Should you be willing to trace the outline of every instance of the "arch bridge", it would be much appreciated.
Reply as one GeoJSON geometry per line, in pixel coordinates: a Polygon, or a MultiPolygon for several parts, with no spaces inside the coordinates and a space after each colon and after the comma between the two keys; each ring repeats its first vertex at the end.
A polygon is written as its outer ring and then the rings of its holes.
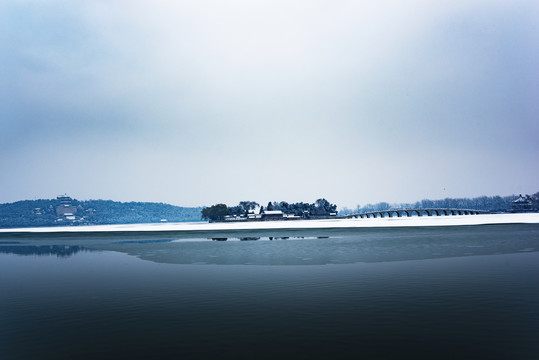
{"type": "Polygon", "coordinates": [[[433,216],[468,215],[487,214],[488,211],[469,209],[436,208],[420,208],[418,209],[394,209],[374,211],[351,214],[342,216],[342,218],[368,218],[401,217],[405,214],[407,217],[418,216],[433,216]]]}

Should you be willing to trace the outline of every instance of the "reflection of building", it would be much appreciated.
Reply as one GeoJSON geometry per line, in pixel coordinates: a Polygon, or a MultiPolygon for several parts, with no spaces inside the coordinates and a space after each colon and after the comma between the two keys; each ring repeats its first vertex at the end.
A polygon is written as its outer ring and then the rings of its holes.
{"type": "Polygon", "coordinates": [[[532,201],[526,198],[521,195],[517,198],[517,199],[512,202],[512,211],[515,212],[520,212],[531,211],[532,209],[532,201]]]}
{"type": "Polygon", "coordinates": [[[75,220],[75,215],[77,211],[76,207],[72,205],[72,198],[66,195],[59,195],[61,196],[57,196],[57,200],[61,203],[56,207],[56,213],[57,217],[62,218],[68,220],[75,220]]]}

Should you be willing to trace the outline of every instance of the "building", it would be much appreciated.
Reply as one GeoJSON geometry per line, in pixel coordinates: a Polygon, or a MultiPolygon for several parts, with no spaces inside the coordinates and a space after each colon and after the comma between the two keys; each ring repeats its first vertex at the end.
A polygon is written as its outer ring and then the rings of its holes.
{"type": "Polygon", "coordinates": [[[281,220],[284,221],[306,219],[312,218],[319,219],[326,219],[332,217],[336,217],[336,213],[332,213],[328,216],[324,215],[316,216],[311,217],[308,211],[305,211],[301,216],[293,214],[287,214],[280,210],[264,210],[260,213],[257,213],[253,210],[249,210],[247,214],[231,215],[225,215],[221,221],[228,222],[255,221],[277,221],[281,220]]]}
{"type": "Polygon", "coordinates": [[[58,197],[57,195],[57,200],[61,202],[59,203],[62,205],[71,205],[72,199],[72,198],[66,195],[59,195],[58,197]]]}
{"type": "Polygon", "coordinates": [[[262,214],[258,214],[253,210],[249,210],[247,216],[248,220],[251,221],[258,221],[262,219],[262,214]]]}
{"type": "Polygon", "coordinates": [[[56,213],[57,217],[61,218],[65,218],[69,220],[74,220],[77,209],[76,207],[72,205],[72,198],[66,195],[59,195],[61,196],[57,196],[57,200],[61,203],[56,207],[56,213]]]}
{"type": "Polygon", "coordinates": [[[519,197],[512,202],[511,212],[523,212],[532,211],[533,209],[533,205],[531,200],[526,198],[521,195],[519,195],[519,197]]]}
{"type": "Polygon", "coordinates": [[[272,220],[283,220],[285,216],[285,214],[280,210],[265,210],[262,214],[261,220],[262,219],[263,221],[272,220]]]}
{"type": "Polygon", "coordinates": [[[232,221],[236,222],[237,221],[246,221],[249,219],[243,215],[228,215],[224,216],[224,222],[232,221]]]}

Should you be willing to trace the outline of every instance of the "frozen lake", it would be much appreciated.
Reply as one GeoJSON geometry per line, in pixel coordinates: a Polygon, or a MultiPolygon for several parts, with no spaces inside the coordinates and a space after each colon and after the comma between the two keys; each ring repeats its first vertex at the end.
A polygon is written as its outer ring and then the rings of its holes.
{"type": "Polygon", "coordinates": [[[2,234],[0,240],[0,358],[147,358],[151,357],[200,358],[360,358],[536,358],[539,354],[539,284],[536,276],[539,272],[539,224],[499,224],[495,225],[421,227],[227,230],[173,233],[72,233],[2,234]]]}

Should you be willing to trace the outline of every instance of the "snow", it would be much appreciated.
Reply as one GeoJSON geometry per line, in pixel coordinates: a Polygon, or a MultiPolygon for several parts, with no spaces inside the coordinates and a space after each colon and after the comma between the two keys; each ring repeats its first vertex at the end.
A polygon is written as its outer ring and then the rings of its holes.
{"type": "Polygon", "coordinates": [[[245,230],[304,229],[367,228],[445,226],[503,224],[530,223],[539,223],[539,213],[519,213],[517,214],[495,214],[473,215],[408,217],[348,219],[305,220],[283,221],[266,221],[219,223],[207,223],[203,222],[193,223],[165,223],[143,224],[107,225],[27,228],[0,229],[0,233],[82,233],[105,232],[167,232],[190,231],[222,231],[245,230]]]}

